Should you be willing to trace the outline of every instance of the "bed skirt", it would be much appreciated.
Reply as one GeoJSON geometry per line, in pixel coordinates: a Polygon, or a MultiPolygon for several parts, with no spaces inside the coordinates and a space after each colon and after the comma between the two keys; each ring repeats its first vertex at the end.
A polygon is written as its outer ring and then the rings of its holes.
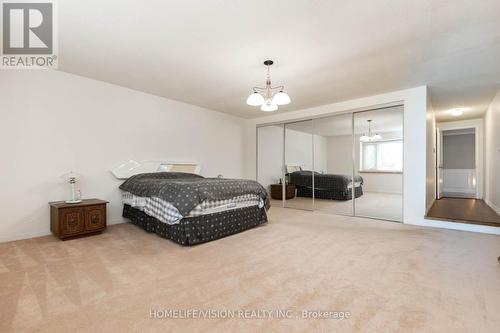
{"type": "MultiPolygon", "coordinates": [[[[352,200],[352,188],[350,188],[346,191],[336,191],[329,189],[320,189],[316,188],[314,192],[314,196],[319,199],[338,200],[352,200]]],[[[299,186],[297,189],[297,197],[312,197],[312,188],[308,187],[299,186]]],[[[363,195],[363,191],[361,186],[357,186],[359,187],[355,187],[355,199],[363,195]]]]}
{"type": "Polygon", "coordinates": [[[232,210],[194,217],[184,218],[177,224],[171,225],[162,222],[129,205],[124,205],[123,212],[123,217],[130,219],[132,223],[140,227],[148,232],[155,233],[161,237],[171,240],[181,245],[194,245],[218,239],[247,230],[267,222],[266,210],[257,206],[246,207],[232,210]]]}

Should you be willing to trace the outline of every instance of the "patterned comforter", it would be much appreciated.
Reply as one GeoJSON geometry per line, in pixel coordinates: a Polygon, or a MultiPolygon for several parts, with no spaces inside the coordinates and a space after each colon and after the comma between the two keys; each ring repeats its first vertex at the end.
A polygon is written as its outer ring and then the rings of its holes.
{"type": "Polygon", "coordinates": [[[152,217],[153,217],[162,222],[170,225],[177,224],[185,217],[196,217],[235,209],[252,206],[257,206],[261,209],[264,205],[264,201],[256,195],[248,194],[225,200],[209,201],[207,200],[198,205],[185,216],[182,215],[175,206],[168,202],[156,197],[140,197],[128,192],[123,192],[122,197],[123,203],[141,211],[152,217]]]}
{"type": "MultiPolygon", "coordinates": [[[[314,196],[317,198],[339,200],[348,200],[352,199],[353,182],[351,180],[351,176],[346,175],[326,174],[321,174],[317,172],[314,172],[314,196]]],[[[312,189],[313,183],[312,171],[297,171],[289,174],[289,182],[297,187],[297,196],[306,197],[313,197],[312,189]]],[[[356,199],[362,195],[363,178],[359,175],[354,177],[354,191],[356,199]]]]}
{"type": "Polygon", "coordinates": [[[177,172],[160,172],[158,173],[148,173],[135,175],[124,182],[120,187],[120,189],[139,197],[152,198],[157,198],[169,203],[184,217],[189,216],[190,212],[197,207],[205,202],[212,202],[224,200],[228,200],[245,195],[253,195],[259,197],[262,201],[267,210],[271,206],[267,192],[258,182],[250,180],[213,178],[205,178],[201,176],[193,174],[177,172]]]}
{"type": "MultiPolygon", "coordinates": [[[[351,176],[346,175],[326,174],[322,174],[314,171],[314,187],[317,189],[327,189],[341,191],[347,190],[351,183],[351,176]]],[[[312,171],[297,171],[289,174],[290,179],[290,183],[291,183],[297,186],[312,187],[312,171]]],[[[355,182],[358,183],[363,184],[363,178],[359,175],[355,177],[355,182]]]]}

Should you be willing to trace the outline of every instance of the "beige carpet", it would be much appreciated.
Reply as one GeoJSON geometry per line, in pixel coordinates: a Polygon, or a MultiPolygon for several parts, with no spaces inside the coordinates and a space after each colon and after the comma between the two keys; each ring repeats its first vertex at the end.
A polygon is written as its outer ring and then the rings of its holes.
{"type": "Polygon", "coordinates": [[[128,224],[113,226],[103,235],[62,242],[50,237],[0,244],[0,331],[94,332],[105,331],[264,332],[330,332],[339,331],[370,332],[498,332],[500,325],[500,266],[496,258],[500,255],[500,237],[496,236],[455,231],[412,227],[400,224],[278,208],[272,208],[269,224],[220,240],[190,248],[184,248],[128,224]],[[288,318],[276,319],[150,319],[150,309],[287,310],[300,314],[302,310],[349,311],[351,316],[345,320],[288,318]]]}
{"type": "MultiPolygon", "coordinates": [[[[397,194],[365,191],[363,195],[355,200],[355,204],[356,216],[368,217],[382,219],[397,221],[402,221],[403,207],[403,198],[401,194],[397,194]]],[[[353,209],[353,204],[352,200],[343,201],[337,200],[314,199],[314,210],[332,214],[352,215],[353,209]]],[[[286,207],[290,208],[311,210],[313,207],[313,202],[312,198],[300,197],[296,197],[293,199],[286,200],[286,207]]],[[[272,200],[272,206],[282,207],[282,200],[272,200]]]]}

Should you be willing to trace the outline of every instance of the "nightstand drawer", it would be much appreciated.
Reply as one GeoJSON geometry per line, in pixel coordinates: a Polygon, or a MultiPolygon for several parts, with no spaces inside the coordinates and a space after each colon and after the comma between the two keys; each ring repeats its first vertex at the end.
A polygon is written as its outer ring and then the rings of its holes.
{"type": "Polygon", "coordinates": [[[98,206],[92,206],[84,208],[85,214],[85,229],[89,231],[105,228],[106,224],[106,205],[100,205],[98,206]]]}
{"type": "Polygon", "coordinates": [[[84,217],[83,212],[81,208],[66,208],[61,210],[60,221],[60,231],[62,235],[68,235],[80,233],[84,230],[84,217]]]}

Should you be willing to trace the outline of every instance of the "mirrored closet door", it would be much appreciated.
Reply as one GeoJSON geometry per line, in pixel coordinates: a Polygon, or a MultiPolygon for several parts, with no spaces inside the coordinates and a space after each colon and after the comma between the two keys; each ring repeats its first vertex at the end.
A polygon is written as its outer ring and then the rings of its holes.
{"type": "Polygon", "coordinates": [[[355,183],[360,182],[363,194],[355,200],[355,216],[366,217],[396,221],[402,221],[403,213],[403,106],[388,108],[354,113],[354,148],[355,156],[354,163],[355,183]]]}
{"type": "Polygon", "coordinates": [[[332,214],[364,217],[401,222],[403,218],[403,105],[373,110],[349,113],[275,125],[264,126],[257,129],[258,150],[257,157],[257,179],[271,194],[273,206],[309,210],[314,210],[332,214]]]}
{"type": "Polygon", "coordinates": [[[283,159],[284,147],[284,124],[275,125],[265,126],[257,128],[257,181],[266,188],[271,197],[271,206],[274,206],[283,207],[283,196],[282,196],[284,184],[283,159]]]}
{"type": "Polygon", "coordinates": [[[298,209],[313,210],[313,195],[314,177],[313,172],[314,168],[313,163],[313,134],[312,120],[301,121],[285,124],[285,159],[285,165],[286,191],[295,194],[289,196],[285,203],[285,207],[298,209]]]}
{"type": "Polygon", "coordinates": [[[344,215],[353,215],[352,185],[353,165],[353,156],[352,113],[315,119],[313,120],[314,136],[314,170],[315,172],[314,209],[323,212],[344,215]]]}

